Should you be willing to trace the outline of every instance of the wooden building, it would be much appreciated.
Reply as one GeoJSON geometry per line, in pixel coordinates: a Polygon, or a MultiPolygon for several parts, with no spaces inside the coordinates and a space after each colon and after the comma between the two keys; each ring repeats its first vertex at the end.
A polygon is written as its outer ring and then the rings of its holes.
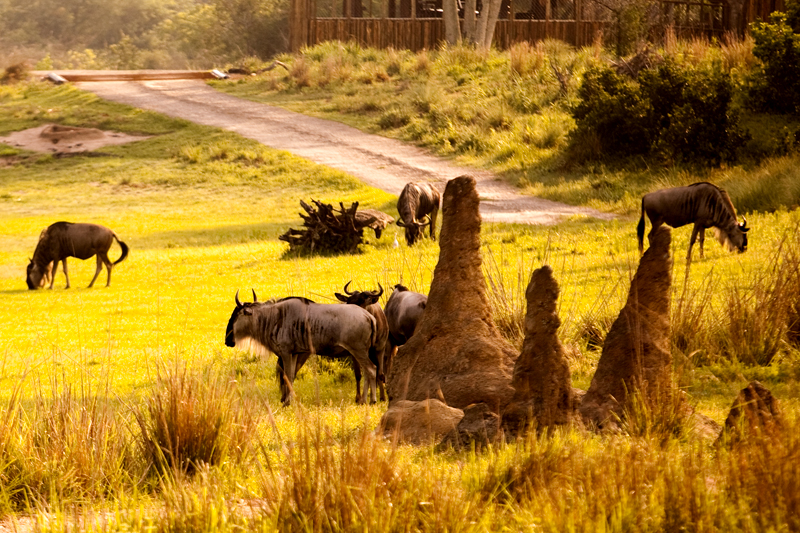
{"type": "MultiPolygon", "coordinates": [[[[293,52],[328,40],[354,41],[368,47],[418,50],[436,48],[444,39],[444,25],[442,17],[442,0],[290,0],[290,45],[293,52]]],[[[616,24],[615,13],[607,7],[608,3],[591,0],[504,0],[494,34],[494,45],[502,49],[521,41],[533,42],[549,38],[559,39],[576,46],[585,46],[613,32],[616,24]]],[[[741,35],[746,31],[747,24],[755,20],[767,20],[772,11],[785,9],[785,0],[658,0],[653,2],[651,16],[658,17],[662,27],[672,27],[678,35],[703,35],[720,37],[729,32],[741,35]]]]}

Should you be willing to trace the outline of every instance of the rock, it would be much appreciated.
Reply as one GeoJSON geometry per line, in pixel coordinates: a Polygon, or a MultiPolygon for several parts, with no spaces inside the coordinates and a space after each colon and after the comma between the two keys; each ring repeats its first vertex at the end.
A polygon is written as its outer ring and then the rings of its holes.
{"type": "Polygon", "coordinates": [[[398,350],[387,378],[387,386],[390,402],[404,399],[418,401],[438,397],[452,407],[463,408],[475,403],[485,403],[497,413],[509,403],[514,393],[511,382],[516,351],[501,335],[495,326],[486,292],[486,282],[481,268],[480,237],[481,220],[478,209],[479,202],[474,179],[463,175],[448,182],[443,199],[443,221],[440,236],[440,257],[435,269],[425,312],[413,336],[398,350]]]}
{"type": "Polygon", "coordinates": [[[631,284],[627,302],[606,336],[597,369],[590,386],[581,403],[580,413],[587,423],[601,429],[615,427],[614,415],[621,416],[624,410],[628,393],[635,390],[642,394],[644,401],[655,408],[669,395],[673,393],[672,374],[672,358],[669,349],[671,269],[672,263],[670,252],[671,233],[667,226],[660,226],[650,237],[650,247],[641,258],[639,266],[631,284]]]}
{"type": "Polygon", "coordinates": [[[774,439],[779,437],[783,430],[783,419],[777,400],[767,388],[757,381],[753,381],[741,391],[734,401],[717,442],[719,444],[725,442],[733,444],[741,441],[749,435],[765,438],[774,439]]]}
{"type": "Polygon", "coordinates": [[[556,334],[561,323],[557,313],[558,285],[548,265],[534,271],[526,291],[527,309],[525,321],[525,337],[520,355],[515,364],[512,382],[515,392],[512,403],[502,412],[503,428],[514,436],[523,430],[535,419],[537,428],[568,424],[573,415],[573,397],[570,372],[563,348],[556,334]]]}
{"type": "Polygon", "coordinates": [[[39,133],[40,137],[50,140],[54,144],[62,140],[72,140],[79,139],[83,140],[92,139],[102,139],[105,135],[103,131],[95,128],[86,128],[67,126],[55,124],[49,124],[39,133]]]}
{"type": "Polygon", "coordinates": [[[415,444],[425,444],[439,440],[442,436],[455,429],[465,414],[462,410],[450,407],[435,398],[422,401],[407,401],[401,400],[393,403],[381,419],[379,431],[385,436],[391,438],[396,435],[400,442],[415,444]]]}
{"type": "Polygon", "coordinates": [[[690,435],[697,439],[708,441],[716,440],[720,434],[722,428],[719,423],[707,416],[695,411],[693,409],[686,419],[688,423],[688,431],[690,435]]]}
{"type": "Polygon", "coordinates": [[[463,411],[464,415],[456,428],[448,433],[439,445],[439,449],[449,447],[457,449],[468,448],[474,445],[476,450],[495,442],[498,438],[498,432],[500,424],[500,416],[492,411],[484,402],[466,407],[463,411]]]}

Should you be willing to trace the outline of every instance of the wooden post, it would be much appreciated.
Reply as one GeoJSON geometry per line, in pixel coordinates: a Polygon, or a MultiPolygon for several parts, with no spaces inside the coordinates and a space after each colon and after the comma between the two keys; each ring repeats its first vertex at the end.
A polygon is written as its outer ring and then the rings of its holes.
{"type": "Polygon", "coordinates": [[[582,0],[574,0],[574,9],[575,31],[575,46],[583,46],[587,44],[585,36],[583,31],[582,16],[582,0]]]}
{"type": "Polygon", "coordinates": [[[289,30],[290,34],[289,39],[290,48],[292,52],[297,52],[299,49],[308,44],[309,33],[308,28],[309,13],[308,4],[309,0],[291,0],[289,14],[289,30]]]}

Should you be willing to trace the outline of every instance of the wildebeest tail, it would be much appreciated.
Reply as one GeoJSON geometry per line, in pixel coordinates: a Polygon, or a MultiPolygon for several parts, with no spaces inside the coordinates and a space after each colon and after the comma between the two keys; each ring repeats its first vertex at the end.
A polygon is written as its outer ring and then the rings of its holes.
{"type": "Polygon", "coordinates": [[[637,233],[640,255],[643,251],[643,244],[645,225],[645,218],[644,199],[642,199],[642,203],[640,220],[637,226],[637,233]]]}
{"type": "Polygon", "coordinates": [[[113,233],[114,238],[116,239],[122,250],[122,254],[120,258],[112,264],[114,264],[115,265],[123,261],[127,257],[129,252],[129,248],[123,241],[119,240],[115,233],[114,235],[113,233]]]}

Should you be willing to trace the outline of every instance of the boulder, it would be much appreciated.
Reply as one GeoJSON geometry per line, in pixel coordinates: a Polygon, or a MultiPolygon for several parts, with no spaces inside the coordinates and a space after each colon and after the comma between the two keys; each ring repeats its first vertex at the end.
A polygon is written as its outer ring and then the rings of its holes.
{"type": "Polygon", "coordinates": [[[467,406],[463,411],[464,415],[456,428],[448,432],[440,444],[439,448],[451,447],[457,449],[467,448],[474,446],[476,450],[495,442],[498,438],[498,432],[501,418],[484,403],[467,406]]]}
{"type": "Polygon", "coordinates": [[[438,440],[451,431],[455,429],[465,414],[462,410],[450,407],[435,398],[422,401],[395,401],[381,418],[379,430],[385,436],[391,438],[397,437],[400,442],[415,444],[427,444],[438,440]]]}
{"type": "Polygon", "coordinates": [[[672,359],[669,347],[670,312],[670,294],[672,261],[670,253],[671,232],[668,227],[662,226],[650,235],[650,247],[643,255],[631,284],[626,304],[606,336],[598,366],[589,388],[581,403],[580,413],[587,423],[601,429],[615,427],[614,415],[622,416],[629,392],[637,391],[646,403],[656,408],[664,403],[666,396],[673,393],[672,374],[672,359]]]}
{"type": "Polygon", "coordinates": [[[557,301],[560,289],[549,266],[544,266],[534,271],[526,291],[527,309],[525,320],[525,337],[520,355],[515,364],[512,382],[515,392],[512,403],[502,412],[503,428],[514,436],[526,428],[535,419],[537,428],[568,424],[573,415],[573,394],[569,366],[557,333],[561,323],[557,313],[557,301]]]}
{"type": "Polygon", "coordinates": [[[425,312],[413,336],[398,350],[387,378],[387,389],[390,401],[407,400],[417,401],[438,397],[452,407],[463,408],[475,403],[486,403],[497,414],[515,394],[511,382],[516,351],[500,334],[493,321],[491,308],[486,293],[486,283],[481,267],[479,202],[474,179],[464,175],[448,182],[443,197],[443,221],[440,236],[440,256],[434,272],[425,312]]]}
{"type": "Polygon", "coordinates": [[[752,381],[746,388],[742,389],[734,401],[717,442],[721,443],[725,442],[733,444],[741,441],[749,435],[764,438],[775,439],[779,437],[783,430],[783,419],[777,400],[767,388],[757,381],[752,381]]]}

